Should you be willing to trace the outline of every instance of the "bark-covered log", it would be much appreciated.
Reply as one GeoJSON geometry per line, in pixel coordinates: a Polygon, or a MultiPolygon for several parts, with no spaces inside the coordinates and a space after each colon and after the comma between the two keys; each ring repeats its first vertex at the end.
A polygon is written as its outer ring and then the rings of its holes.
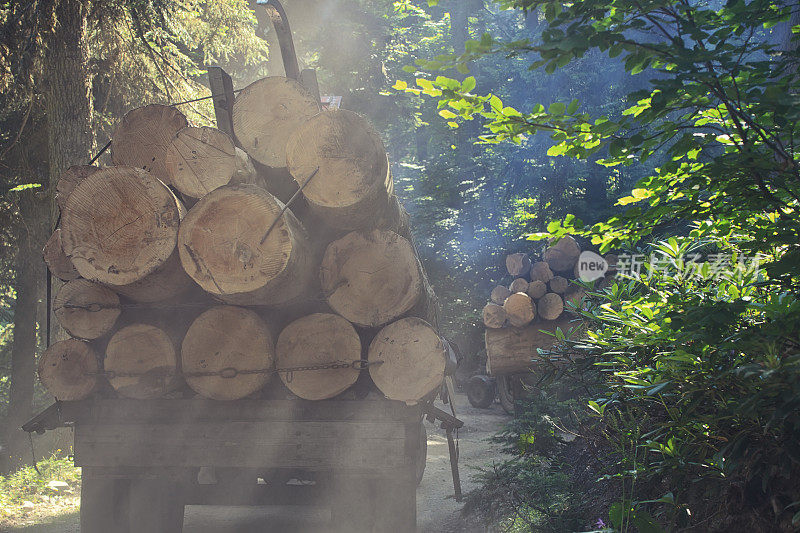
{"type": "Polygon", "coordinates": [[[62,215],[62,230],[61,237],[64,250],[82,277],[105,284],[124,285],[140,280],[163,265],[173,253],[177,239],[178,227],[184,212],[183,207],[168,188],[146,171],[129,167],[110,167],[99,170],[87,177],[77,185],[70,195],[62,215]]]}
{"type": "MultiPolygon", "coordinates": [[[[325,365],[337,362],[351,362],[361,359],[361,342],[358,334],[348,321],[337,315],[326,313],[315,313],[291,322],[279,335],[276,347],[276,365],[278,369],[325,365]]],[[[293,393],[302,398],[310,400],[319,400],[331,398],[343,392],[355,383],[359,375],[359,370],[349,367],[344,368],[312,370],[278,373],[283,382],[293,393]]]]}
{"type": "Polygon", "coordinates": [[[295,80],[277,76],[264,78],[249,85],[238,94],[233,105],[233,122],[235,135],[243,149],[255,160],[268,167],[286,167],[286,143],[293,131],[320,111],[320,104],[313,95],[295,80]]]}
{"type": "Polygon", "coordinates": [[[314,287],[314,267],[304,228],[288,208],[281,214],[283,204],[262,188],[252,185],[229,185],[217,189],[204,197],[189,211],[180,227],[178,248],[183,269],[205,290],[231,304],[275,306],[302,298],[314,287]]]}
{"type": "Polygon", "coordinates": [[[236,170],[236,161],[237,157],[233,141],[229,135],[215,128],[209,127],[190,127],[182,129],[176,133],[168,147],[165,164],[170,184],[182,193],[193,198],[200,198],[213,190],[230,182],[236,170]]]}
{"type": "Polygon", "coordinates": [[[87,342],[76,339],[69,339],[54,343],[40,356],[38,370],[39,379],[49,393],[59,400],[66,401],[80,400],[86,397],[94,390],[97,383],[98,371],[97,355],[87,342]]]}
{"type": "Polygon", "coordinates": [[[156,104],[152,104],[129,111],[120,122],[113,135],[111,148],[113,164],[119,166],[128,166],[146,170],[165,183],[170,184],[170,178],[166,166],[166,157],[168,149],[176,133],[189,125],[186,117],[175,107],[156,104]]]}
{"type": "Polygon", "coordinates": [[[515,253],[507,256],[506,259],[506,265],[508,273],[512,276],[519,277],[526,275],[529,271],[531,267],[531,260],[526,253],[515,253]]]}
{"type": "Polygon", "coordinates": [[[535,280],[528,283],[528,288],[526,292],[531,298],[537,300],[544,296],[547,292],[547,284],[540,280],[535,280]]]}
{"type": "Polygon", "coordinates": [[[518,278],[513,280],[509,287],[511,293],[523,292],[527,292],[528,286],[528,281],[522,278],[518,278]]]}
{"type": "Polygon", "coordinates": [[[572,272],[574,267],[577,262],[581,252],[580,247],[573,237],[566,235],[545,250],[544,255],[544,259],[553,271],[560,272],[572,272]]]}
{"type": "Polygon", "coordinates": [[[371,327],[380,326],[402,316],[421,304],[428,307],[424,276],[412,245],[408,240],[391,231],[374,230],[368,233],[352,232],[327,246],[320,268],[320,276],[322,291],[332,309],[345,318],[358,325],[371,327]]]}
{"type": "Polygon", "coordinates": [[[483,315],[483,322],[486,327],[493,328],[499,328],[503,327],[507,319],[507,313],[503,306],[492,303],[487,303],[483,310],[482,317],[483,315]]]}
{"type": "Polygon", "coordinates": [[[385,327],[375,336],[370,345],[368,353],[369,363],[382,363],[369,366],[370,377],[388,399],[403,401],[410,404],[414,404],[435,390],[443,382],[447,355],[445,347],[435,329],[428,323],[416,317],[407,317],[394,322],[385,327]]]}
{"type": "Polygon", "coordinates": [[[569,285],[569,281],[565,278],[561,276],[554,276],[552,280],[550,280],[549,285],[550,291],[559,294],[563,294],[567,289],[569,285]]]}
{"type": "Polygon", "coordinates": [[[184,338],[181,348],[181,364],[187,384],[202,396],[218,400],[231,400],[243,398],[256,392],[266,384],[270,376],[269,371],[273,368],[275,358],[273,337],[264,321],[253,311],[239,307],[229,306],[216,306],[201,314],[191,325],[184,338]],[[236,369],[235,375],[198,375],[198,373],[218,373],[226,369],[236,369]],[[255,373],[237,373],[242,371],[262,371],[255,373]]]}
{"type": "Polygon", "coordinates": [[[528,324],[536,318],[537,306],[527,294],[523,293],[514,293],[508,297],[503,305],[507,315],[508,321],[512,326],[518,327],[522,327],[528,324]]]}
{"type": "Polygon", "coordinates": [[[562,297],[558,294],[549,292],[542,297],[538,302],[537,309],[540,317],[546,320],[554,320],[561,316],[564,309],[564,303],[562,297]]]}
{"type": "Polygon", "coordinates": [[[52,305],[55,316],[61,326],[68,333],[72,336],[84,339],[96,339],[111,331],[121,313],[120,300],[115,292],[99,284],[83,279],[76,279],[65,284],[60,289],[53,300],[52,305]]]}
{"type": "Polygon", "coordinates": [[[46,264],[52,275],[62,280],[67,281],[73,280],[78,278],[79,274],[71,260],[64,251],[61,239],[61,229],[57,228],[48,240],[43,249],[43,257],[46,264]]]}
{"type": "Polygon", "coordinates": [[[66,202],[74,187],[86,177],[99,170],[99,167],[92,165],[77,165],[69,168],[60,175],[56,184],[56,190],[55,197],[58,207],[63,210],[66,204],[66,202]]]}
{"type": "Polygon", "coordinates": [[[535,323],[522,328],[509,327],[500,329],[485,329],[485,342],[487,357],[487,372],[491,375],[502,375],[519,372],[526,372],[535,365],[538,358],[537,352],[539,348],[546,350],[553,347],[556,341],[556,337],[547,333],[554,331],[558,326],[565,332],[571,329],[570,319],[563,317],[557,321],[545,323],[535,323]]]}
{"type": "Polygon", "coordinates": [[[178,370],[179,366],[176,344],[167,332],[160,328],[151,324],[135,323],[122,328],[113,335],[109,341],[104,362],[104,368],[109,383],[122,396],[138,399],[158,399],[176,388],[179,382],[178,370]]]}
{"type": "Polygon", "coordinates": [[[536,262],[531,266],[530,273],[530,277],[531,281],[541,281],[547,283],[554,277],[553,273],[548,263],[544,262],[536,262]]]}
{"type": "Polygon", "coordinates": [[[303,194],[316,215],[337,228],[348,230],[367,230],[376,227],[376,221],[384,217],[384,211],[389,208],[388,200],[393,191],[393,183],[384,146],[378,134],[362,116],[347,110],[322,111],[305,122],[293,132],[287,143],[287,166],[298,186],[302,186],[310,179],[303,189],[303,194]]]}

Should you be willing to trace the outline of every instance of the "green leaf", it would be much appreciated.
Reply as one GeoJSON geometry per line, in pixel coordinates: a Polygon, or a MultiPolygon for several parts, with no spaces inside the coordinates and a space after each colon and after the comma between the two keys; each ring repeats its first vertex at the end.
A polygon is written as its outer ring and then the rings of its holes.
{"type": "Polygon", "coordinates": [[[392,87],[393,88],[400,91],[404,91],[407,87],[407,83],[406,82],[398,79],[392,87]]]}
{"type": "Polygon", "coordinates": [[[472,76],[465,78],[461,85],[461,91],[467,93],[471,92],[476,86],[476,79],[472,76]]]}
{"type": "Polygon", "coordinates": [[[559,115],[563,115],[566,110],[566,105],[561,102],[555,102],[550,105],[548,110],[550,114],[559,115]]]}

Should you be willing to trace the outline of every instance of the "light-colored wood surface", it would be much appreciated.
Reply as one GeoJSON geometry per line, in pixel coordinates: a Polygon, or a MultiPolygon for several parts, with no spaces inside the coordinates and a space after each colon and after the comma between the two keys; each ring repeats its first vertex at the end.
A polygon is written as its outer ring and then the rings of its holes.
{"type": "Polygon", "coordinates": [[[109,383],[122,396],[137,399],[153,399],[161,397],[175,388],[178,382],[178,358],[174,341],[163,329],[150,324],[136,323],[121,328],[110,338],[106,351],[104,366],[109,383]],[[142,374],[138,376],[124,376],[127,374],[142,374]]]}
{"type": "Polygon", "coordinates": [[[182,193],[193,198],[200,198],[215,189],[229,183],[237,168],[236,161],[237,157],[233,141],[229,135],[215,128],[209,127],[190,127],[182,129],[175,134],[167,149],[165,165],[170,183],[182,193]]]}
{"type": "Polygon", "coordinates": [[[86,177],[99,169],[99,167],[92,165],[76,165],[69,168],[60,175],[56,185],[56,190],[55,197],[58,208],[63,209],[69,196],[76,185],[86,177]]]}
{"type": "Polygon", "coordinates": [[[76,279],[65,284],[61,287],[53,300],[52,305],[55,316],[62,328],[72,336],[84,339],[96,339],[111,331],[121,313],[120,300],[115,292],[99,284],[83,279],[76,279]]]}
{"type": "Polygon", "coordinates": [[[512,293],[506,300],[503,305],[509,322],[512,326],[519,327],[525,326],[535,319],[537,310],[537,306],[527,294],[523,293],[512,293]]]}

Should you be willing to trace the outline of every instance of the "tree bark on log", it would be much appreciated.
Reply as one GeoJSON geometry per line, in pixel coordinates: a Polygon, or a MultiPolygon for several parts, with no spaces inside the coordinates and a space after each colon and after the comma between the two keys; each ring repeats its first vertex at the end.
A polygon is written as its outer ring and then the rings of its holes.
{"type": "MultiPolygon", "coordinates": [[[[358,333],[348,321],[337,315],[326,313],[315,313],[291,322],[279,335],[276,347],[276,364],[278,369],[331,364],[338,361],[347,363],[361,359],[361,343],[358,333]]],[[[355,383],[359,375],[359,369],[348,368],[326,369],[279,373],[281,379],[288,389],[301,398],[309,400],[320,400],[334,397],[346,390],[355,383]]]]}
{"type": "Polygon", "coordinates": [[[229,306],[216,306],[204,312],[191,325],[184,338],[181,348],[181,364],[187,384],[200,395],[217,400],[231,400],[243,398],[256,392],[266,384],[270,377],[269,371],[273,368],[275,357],[273,337],[264,321],[253,311],[239,307],[229,306]],[[238,371],[265,371],[258,373],[238,373],[233,377],[224,377],[220,375],[192,375],[192,373],[219,372],[225,369],[234,369],[238,371]]]}
{"type": "Polygon", "coordinates": [[[121,396],[137,399],[155,399],[163,396],[174,389],[179,382],[178,369],[178,357],[175,343],[165,330],[150,324],[136,323],[121,328],[111,338],[106,349],[104,367],[109,383],[121,396]],[[141,374],[137,376],[128,376],[124,374],[141,374]]]}
{"type": "Polygon", "coordinates": [[[390,207],[389,199],[393,192],[393,182],[384,146],[378,134],[362,116],[348,110],[333,110],[322,112],[307,120],[293,132],[287,143],[287,166],[298,186],[303,187],[303,194],[313,212],[328,224],[343,230],[368,230],[376,227],[377,221],[386,218],[385,213],[390,207]]]}
{"type": "Polygon", "coordinates": [[[171,184],[166,164],[167,152],[177,132],[188,126],[187,118],[175,107],[156,104],[151,104],[130,111],[123,117],[112,136],[111,154],[114,165],[132,167],[145,170],[166,184],[171,184]]]}
{"type": "Polygon", "coordinates": [[[507,319],[507,314],[503,306],[492,303],[487,303],[483,310],[483,321],[485,326],[491,328],[499,328],[503,327],[507,319]]]}
{"type": "Polygon", "coordinates": [[[411,311],[426,294],[421,268],[412,245],[408,240],[391,231],[374,230],[370,233],[352,232],[333,242],[326,249],[320,268],[320,276],[322,291],[332,309],[348,320],[361,326],[374,327],[383,325],[411,311]]]}
{"type": "Polygon", "coordinates": [[[434,391],[440,386],[444,378],[446,359],[446,350],[437,332],[430,324],[416,317],[407,317],[394,322],[381,329],[371,342],[368,352],[368,362],[373,363],[381,363],[369,367],[370,376],[375,384],[387,398],[414,404],[434,391]]]}
{"type": "Polygon", "coordinates": [[[184,212],[183,207],[167,187],[144,170],[128,167],[108,167],[93,173],[76,186],[69,198],[62,216],[62,243],[65,251],[83,278],[111,285],[125,285],[140,280],[163,265],[173,253],[177,239],[178,227],[184,212]]]}
{"type": "Polygon", "coordinates": [[[53,276],[64,281],[70,281],[78,278],[79,274],[71,260],[64,251],[61,239],[61,229],[57,227],[43,248],[43,258],[48,268],[53,276]]]}
{"type": "Polygon", "coordinates": [[[62,401],[71,401],[80,400],[86,397],[94,390],[97,383],[98,366],[96,353],[87,342],[76,339],[69,339],[54,343],[40,356],[38,371],[39,379],[49,393],[62,401]]]}
{"type": "Polygon", "coordinates": [[[217,189],[204,197],[191,209],[181,224],[178,239],[178,248],[183,269],[206,291],[231,304],[273,306],[303,299],[315,287],[313,261],[305,230],[289,209],[282,211],[284,205],[264,189],[251,185],[229,185],[217,189]]]}
{"type": "Polygon", "coordinates": [[[63,285],[53,300],[52,306],[56,317],[62,328],[73,337],[90,340],[99,338],[111,331],[121,313],[120,300],[116,293],[102,285],[83,279],[76,279],[63,285]]]}
{"type": "Polygon", "coordinates": [[[229,183],[237,169],[237,156],[233,141],[229,135],[215,128],[209,127],[195,127],[189,126],[178,131],[172,139],[166,152],[165,165],[170,184],[183,194],[193,198],[200,198],[215,189],[229,183]]]}
{"type": "Polygon", "coordinates": [[[524,327],[535,319],[537,311],[537,307],[526,293],[514,293],[507,298],[503,305],[503,307],[506,312],[508,318],[508,322],[513,326],[518,327],[524,327]]]}
{"type": "Polygon", "coordinates": [[[274,76],[255,81],[242,90],[236,98],[233,105],[233,122],[235,135],[241,146],[253,159],[266,166],[275,168],[286,167],[286,150],[287,140],[292,133],[296,129],[308,119],[320,112],[320,104],[313,95],[295,80],[274,76]]]}

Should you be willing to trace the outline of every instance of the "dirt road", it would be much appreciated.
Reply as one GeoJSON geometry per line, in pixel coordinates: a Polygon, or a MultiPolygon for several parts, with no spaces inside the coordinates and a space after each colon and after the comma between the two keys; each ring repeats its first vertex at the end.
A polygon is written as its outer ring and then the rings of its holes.
{"type": "MultiPolygon", "coordinates": [[[[318,532],[324,528],[323,524],[329,519],[329,512],[324,510],[302,510],[298,507],[279,507],[271,508],[188,506],[186,510],[184,533],[242,533],[272,531],[318,532]]],[[[447,441],[444,431],[429,423],[425,423],[428,434],[428,453],[425,474],[417,491],[418,529],[421,533],[460,533],[465,530],[458,516],[463,504],[455,501],[451,476],[447,441]]],[[[497,402],[488,409],[476,409],[470,406],[464,395],[458,394],[456,404],[457,416],[466,424],[459,432],[460,469],[463,489],[465,493],[476,487],[474,477],[478,469],[500,459],[497,446],[488,441],[509,419],[497,402]]],[[[79,533],[78,515],[73,513],[50,524],[11,529],[8,533],[79,533]]]]}

